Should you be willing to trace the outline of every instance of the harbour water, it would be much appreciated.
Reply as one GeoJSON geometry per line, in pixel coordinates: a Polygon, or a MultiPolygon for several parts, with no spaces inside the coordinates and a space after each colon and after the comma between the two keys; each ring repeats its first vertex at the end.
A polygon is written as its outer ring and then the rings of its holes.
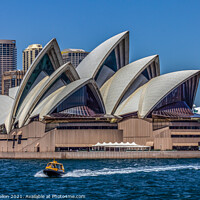
{"type": "Polygon", "coordinates": [[[5,159],[0,161],[1,166],[0,171],[0,198],[3,199],[4,197],[20,199],[49,199],[68,199],[72,198],[83,199],[199,199],[200,189],[200,159],[146,159],[124,160],[59,160],[59,162],[63,163],[67,172],[67,174],[60,178],[47,178],[42,172],[46,165],[51,160],[9,160],[5,159]]]}

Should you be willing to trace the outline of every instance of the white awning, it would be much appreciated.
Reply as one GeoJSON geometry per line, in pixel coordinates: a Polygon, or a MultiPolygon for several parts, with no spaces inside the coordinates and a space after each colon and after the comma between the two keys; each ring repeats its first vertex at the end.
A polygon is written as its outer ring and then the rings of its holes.
{"type": "Polygon", "coordinates": [[[99,142],[96,144],[91,146],[96,147],[108,147],[123,148],[121,147],[128,148],[134,148],[132,147],[139,148],[149,148],[150,146],[137,145],[135,142],[129,143],[130,142],[125,143],[121,142],[121,143],[114,142],[116,143],[108,142],[110,143],[103,142],[105,143],[99,143],[99,142]]]}

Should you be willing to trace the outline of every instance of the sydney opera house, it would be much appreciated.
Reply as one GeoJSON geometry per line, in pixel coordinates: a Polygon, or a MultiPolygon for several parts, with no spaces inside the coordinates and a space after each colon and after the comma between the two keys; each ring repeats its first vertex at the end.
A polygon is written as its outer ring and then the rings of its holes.
{"type": "Polygon", "coordinates": [[[197,90],[200,74],[200,70],[189,70],[181,71],[160,75],[159,55],[154,55],[129,63],[129,32],[125,31],[107,40],[98,46],[86,56],[82,62],[76,68],[70,63],[63,63],[61,52],[56,39],[52,39],[43,49],[36,58],[28,70],[20,86],[9,90],[9,96],[0,95],[0,151],[15,152],[19,151],[30,152],[38,151],[43,152],[68,151],[75,149],[85,149],[91,147],[97,143],[110,142],[134,142],[140,145],[144,145],[149,146],[153,149],[164,150],[194,150],[198,148],[198,143],[200,140],[200,126],[199,122],[200,116],[192,112],[192,108],[197,90]]]}

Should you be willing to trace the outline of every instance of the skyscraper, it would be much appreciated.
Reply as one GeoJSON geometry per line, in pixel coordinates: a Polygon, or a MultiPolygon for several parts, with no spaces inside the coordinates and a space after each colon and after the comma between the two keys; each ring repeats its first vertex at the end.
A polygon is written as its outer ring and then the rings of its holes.
{"type": "Polygon", "coordinates": [[[29,45],[23,52],[23,71],[26,72],[32,63],[33,61],[42,49],[42,45],[38,44],[31,44],[33,45],[29,45]]]}
{"type": "Polygon", "coordinates": [[[80,62],[90,53],[88,52],[87,52],[81,49],[65,49],[61,52],[63,59],[64,63],[68,62],[70,61],[74,67],[77,67],[80,62]]]}
{"type": "Polygon", "coordinates": [[[8,71],[12,71],[17,69],[17,54],[16,41],[14,40],[0,40],[0,95],[2,92],[2,76],[4,72],[8,71]]]}

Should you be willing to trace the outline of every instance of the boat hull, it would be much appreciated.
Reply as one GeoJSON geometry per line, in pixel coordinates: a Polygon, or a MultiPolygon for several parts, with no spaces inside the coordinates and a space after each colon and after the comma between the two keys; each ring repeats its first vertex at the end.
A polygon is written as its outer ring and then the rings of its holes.
{"type": "Polygon", "coordinates": [[[63,171],[59,170],[57,171],[49,169],[45,169],[44,171],[43,169],[43,173],[49,177],[62,177],[65,173],[63,171]]]}

